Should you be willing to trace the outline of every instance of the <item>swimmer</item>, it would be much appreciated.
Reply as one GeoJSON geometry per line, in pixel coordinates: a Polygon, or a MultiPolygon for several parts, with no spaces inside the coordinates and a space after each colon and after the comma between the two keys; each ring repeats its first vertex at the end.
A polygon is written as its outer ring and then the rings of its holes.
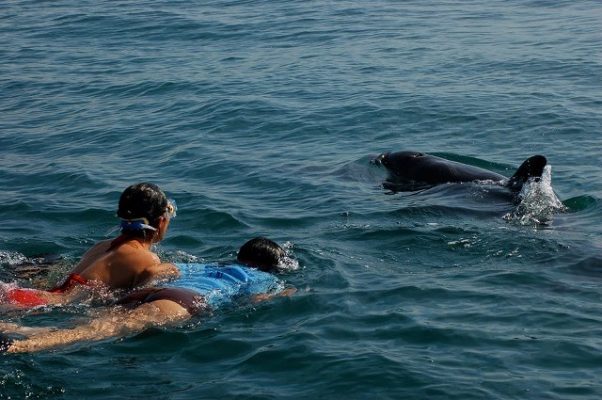
{"type": "Polygon", "coordinates": [[[177,277],[179,272],[176,266],[170,263],[162,263],[158,256],[151,251],[151,247],[163,239],[168,229],[170,222],[176,215],[176,207],[174,202],[169,200],[159,187],[151,183],[139,183],[126,188],[120,197],[117,215],[121,220],[121,235],[114,239],[100,242],[85,253],[81,260],[63,283],[52,290],[60,292],[67,290],[75,284],[85,284],[89,282],[98,282],[111,289],[131,289],[147,283],[156,278],[177,277]]]}
{"type": "Polygon", "coordinates": [[[131,335],[152,327],[172,325],[184,322],[196,315],[207,313],[216,308],[225,301],[222,296],[218,302],[212,296],[217,288],[226,291],[230,298],[234,295],[250,294],[249,301],[256,302],[267,300],[275,296],[291,296],[296,289],[271,286],[264,292],[256,293],[248,288],[266,287],[265,283],[269,275],[273,284],[279,280],[267,272],[255,270],[253,274],[244,269],[254,270],[260,264],[263,268],[275,270],[285,251],[274,242],[264,238],[256,238],[246,243],[239,252],[247,265],[256,266],[252,268],[235,265],[221,268],[218,274],[215,269],[210,269],[204,276],[205,280],[195,289],[180,287],[145,288],[134,291],[117,301],[114,308],[103,311],[99,316],[86,323],[67,329],[60,329],[53,327],[26,327],[11,323],[0,323],[0,331],[26,336],[21,339],[13,339],[4,334],[0,334],[0,352],[17,353],[41,351],[84,341],[96,341],[114,337],[131,335]],[[205,286],[212,280],[217,286],[205,286]]]}
{"type": "Polygon", "coordinates": [[[252,301],[262,301],[270,298],[272,294],[284,291],[288,294],[294,293],[294,288],[283,288],[282,283],[273,273],[278,271],[288,259],[285,250],[272,240],[262,237],[257,237],[248,241],[239,249],[236,262],[223,264],[219,263],[203,264],[198,263],[176,264],[182,272],[179,280],[172,282],[175,285],[201,291],[207,303],[211,308],[215,308],[241,297],[250,297],[252,301]]]}
{"type": "Polygon", "coordinates": [[[117,238],[100,242],[87,251],[79,262],[62,283],[47,291],[31,289],[14,288],[3,295],[8,301],[25,306],[33,306],[47,304],[59,304],[73,301],[73,296],[77,295],[78,289],[101,288],[110,290],[131,289],[144,285],[156,279],[177,277],[180,273],[174,264],[161,262],[158,256],[151,251],[152,246],[163,239],[168,229],[171,220],[176,214],[175,202],[169,200],[157,185],[150,183],[140,183],[127,187],[120,196],[117,215],[121,220],[121,233],[117,238]]]}
{"type": "Polygon", "coordinates": [[[200,313],[205,309],[203,296],[189,289],[179,288],[153,288],[142,289],[131,294],[118,302],[120,306],[101,311],[98,316],[87,322],[70,328],[42,327],[26,327],[11,323],[0,322],[0,331],[14,333],[25,337],[21,339],[13,340],[1,332],[0,337],[0,352],[17,353],[41,351],[84,341],[95,341],[134,334],[149,328],[181,323],[200,313]]]}

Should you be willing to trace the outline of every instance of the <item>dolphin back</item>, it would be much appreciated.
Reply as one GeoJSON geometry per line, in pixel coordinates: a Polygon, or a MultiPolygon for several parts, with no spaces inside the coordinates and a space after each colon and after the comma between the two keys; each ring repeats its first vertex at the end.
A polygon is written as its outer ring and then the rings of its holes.
{"type": "Polygon", "coordinates": [[[499,181],[507,179],[507,178],[494,172],[477,167],[453,161],[432,155],[418,152],[408,151],[403,151],[392,153],[383,153],[373,160],[373,163],[384,166],[390,173],[389,179],[398,182],[408,182],[414,184],[437,185],[436,184],[482,181],[499,181]]]}

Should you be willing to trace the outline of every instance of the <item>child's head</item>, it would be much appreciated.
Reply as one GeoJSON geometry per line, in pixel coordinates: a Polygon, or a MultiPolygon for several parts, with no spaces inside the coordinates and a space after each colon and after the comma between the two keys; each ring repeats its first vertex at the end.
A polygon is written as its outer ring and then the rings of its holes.
{"type": "Polygon", "coordinates": [[[163,192],[157,185],[150,183],[139,183],[130,186],[123,191],[119,200],[119,205],[117,214],[122,220],[122,232],[133,234],[139,233],[144,236],[144,230],[157,230],[160,218],[169,210],[170,204],[167,198],[163,192]]]}
{"type": "Polygon", "coordinates": [[[238,262],[258,269],[267,272],[272,272],[277,270],[279,264],[286,255],[285,250],[272,240],[262,237],[257,237],[246,242],[239,250],[237,257],[238,262]]]}

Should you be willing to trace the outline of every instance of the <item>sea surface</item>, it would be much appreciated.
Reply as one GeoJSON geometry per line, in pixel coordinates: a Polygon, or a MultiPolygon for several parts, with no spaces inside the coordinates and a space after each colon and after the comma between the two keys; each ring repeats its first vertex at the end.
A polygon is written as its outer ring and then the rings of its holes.
{"type": "MultiPolygon", "coordinates": [[[[239,304],[182,326],[152,329],[137,335],[32,354],[0,355],[0,399],[602,399],[602,3],[598,1],[451,1],[257,1],[170,1],[2,0],[0,8],[0,281],[42,288],[58,280],[94,242],[115,235],[117,199],[125,186],[145,180],[156,183],[178,202],[178,215],[157,251],[164,260],[206,262],[232,259],[241,243],[260,234],[284,244],[299,264],[279,276],[299,291],[293,296],[255,305],[239,304]],[[445,185],[417,192],[391,193],[382,187],[385,171],[369,162],[381,152],[413,149],[510,175],[526,157],[545,154],[551,167],[544,189],[562,201],[563,207],[541,213],[541,201],[521,206],[495,193],[503,188],[477,184],[445,185]],[[48,254],[60,257],[58,265],[27,276],[18,266],[48,254]]],[[[87,319],[95,311],[86,305],[2,313],[0,320],[30,325],[68,327],[87,319]]]]}

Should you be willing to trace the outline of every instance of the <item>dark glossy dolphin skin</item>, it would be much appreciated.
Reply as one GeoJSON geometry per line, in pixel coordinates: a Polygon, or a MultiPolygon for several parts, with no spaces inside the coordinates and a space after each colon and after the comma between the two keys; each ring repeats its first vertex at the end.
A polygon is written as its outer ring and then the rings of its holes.
{"type": "Polygon", "coordinates": [[[385,188],[395,191],[410,191],[446,183],[452,183],[490,181],[504,185],[514,191],[520,191],[524,183],[530,178],[541,177],[548,160],[543,156],[537,154],[525,160],[512,177],[508,178],[496,173],[480,168],[448,160],[435,156],[419,152],[409,151],[383,153],[374,159],[373,163],[384,166],[389,171],[389,178],[382,184],[385,188]]]}

